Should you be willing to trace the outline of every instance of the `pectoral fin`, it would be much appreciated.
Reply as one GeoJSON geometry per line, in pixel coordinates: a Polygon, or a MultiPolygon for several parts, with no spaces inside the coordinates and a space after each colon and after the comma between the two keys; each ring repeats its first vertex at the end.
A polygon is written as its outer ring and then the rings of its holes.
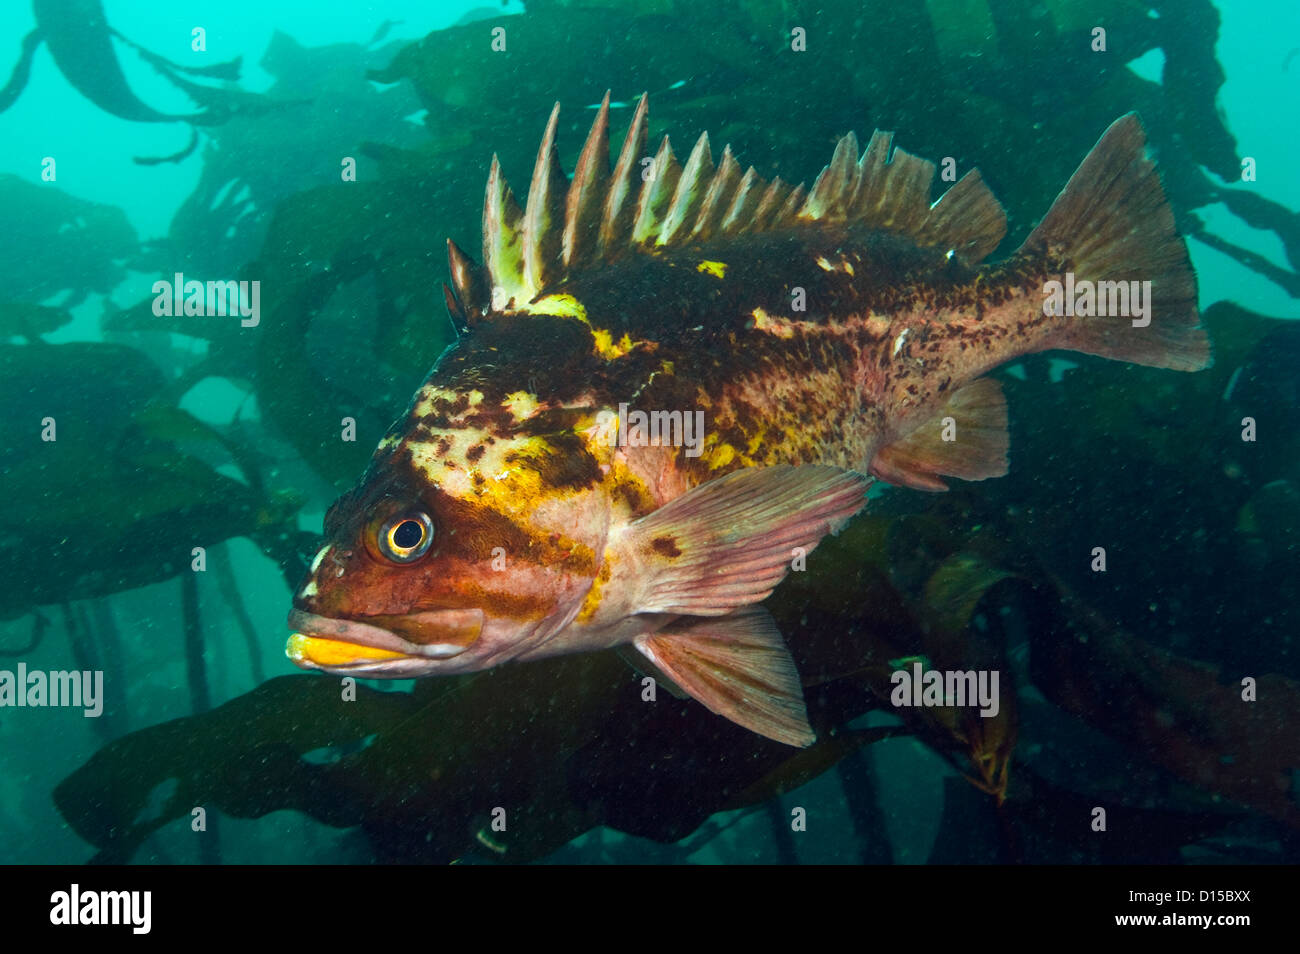
{"type": "Polygon", "coordinates": [[[636,595],[636,612],[657,612],[696,616],[719,616],[766,598],[789,571],[794,557],[808,554],[827,533],[834,533],[863,506],[870,477],[828,466],[777,466],[741,470],[701,485],[631,525],[619,548],[635,567],[643,589],[636,595]]]}
{"type": "Polygon", "coordinates": [[[635,645],[651,662],[708,709],[759,734],[793,746],[806,747],[816,739],[808,721],[798,672],[771,614],[761,607],[746,607],[724,617],[678,621],[653,634],[636,638],[635,645]]]}

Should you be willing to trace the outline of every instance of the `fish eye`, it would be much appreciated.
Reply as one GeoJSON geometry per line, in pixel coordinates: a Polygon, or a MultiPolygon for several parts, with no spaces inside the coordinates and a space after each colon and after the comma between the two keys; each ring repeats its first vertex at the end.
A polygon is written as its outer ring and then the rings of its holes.
{"type": "Polygon", "coordinates": [[[430,547],[433,537],[433,527],[431,519],[423,511],[397,515],[388,521],[381,527],[378,537],[379,551],[388,559],[397,563],[411,563],[423,556],[430,547]]]}

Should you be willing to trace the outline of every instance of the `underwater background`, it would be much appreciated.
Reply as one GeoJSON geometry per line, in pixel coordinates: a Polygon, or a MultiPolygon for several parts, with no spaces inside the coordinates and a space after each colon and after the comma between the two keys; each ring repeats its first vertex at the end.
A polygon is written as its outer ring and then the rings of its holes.
{"type": "Polygon", "coordinates": [[[1293,863],[1300,859],[1300,428],[1300,122],[1300,9],[1292,2],[1045,0],[433,3],[134,3],[112,0],[19,0],[0,9],[0,157],[0,670],[102,670],[104,709],[0,706],[0,860],[9,863],[733,862],[834,863],[1293,863]],[[341,701],[337,678],[302,673],[283,655],[290,598],[317,548],[325,509],[359,478],[377,441],[455,335],[443,302],[447,237],[477,253],[483,190],[492,154],[522,187],[552,104],[561,102],[559,150],[569,170],[606,89],[616,139],[648,90],[652,142],[669,132],[680,147],[704,131],[764,175],[811,183],[843,133],[890,129],[910,153],[979,170],[1008,211],[1009,231],[994,259],[1015,249],[1110,121],[1139,110],[1195,267],[1215,365],[1190,376],[1072,354],[1033,355],[994,372],[1009,396],[1011,473],[936,495],[890,487],[769,601],[804,675],[810,711],[836,730],[802,751],[745,732],[687,700],[640,701],[638,676],[610,652],[439,680],[360,683],[355,702],[341,701]],[[889,706],[889,672],[910,658],[1003,672],[1003,707],[991,721],[889,706]],[[155,315],[153,283],[174,277],[261,281],[260,318],[155,315]],[[1108,551],[1107,573],[1091,570],[1095,546],[1108,551]]]}

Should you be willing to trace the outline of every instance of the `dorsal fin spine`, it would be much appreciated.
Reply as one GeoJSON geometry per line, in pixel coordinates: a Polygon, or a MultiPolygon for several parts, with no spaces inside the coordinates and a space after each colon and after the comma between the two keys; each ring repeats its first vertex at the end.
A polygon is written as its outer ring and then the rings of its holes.
{"type": "Polygon", "coordinates": [[[666,213],[656,244],[667,245],[680,235],[688,236],[704,197],[704,193],[713,176],[714,168],[707,132],[701,134],[686,163],[678,180],[672,203],[666,213]]]}
{"type": "Polygon", "coordinates": [[[597,115],[579,158],[565,203],[565,215],[562,242],[562,260],[566,269],[584,261],[595,252],[609,176],[609,113],[610,91],[606,90],[597,115]]]}
{"type": "Polygon", "coordinates": [[[523,241],[525,284],[532,295],[558,277],[560,272],[559,256],[562,238],[563,198],[567,182],[560,168],[555,138],[560,107],[557,101],[551,114],[537,157],[524,214],[523,241]]]}
{"type": "Polygon", "coordinates": [[[609,184],[598,241],[598,255],[616,252],[629,242],[637,208],[636,197],[632,190],[633,183],[639,181],[638,175],[647,136],[648,95],[643,93],[630,126],[609,184]]]}

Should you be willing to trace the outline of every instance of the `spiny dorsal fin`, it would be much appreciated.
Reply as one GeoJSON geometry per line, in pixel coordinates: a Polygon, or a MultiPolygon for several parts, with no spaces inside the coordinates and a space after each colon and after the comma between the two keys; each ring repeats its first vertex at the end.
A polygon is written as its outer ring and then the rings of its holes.
{"type": "Polygon", "coordinates": [[[619,250],[628,243],[637,209],[633,187],[639,172],[647,135],[648,96],[643,92],[626,137],[610,182],[604,206],[597,253],[601,255],[619,250]]]}
{"type": "Polygon", "coordinates": [[[733,157],[729,145],[724,150],[723,158],[705,195],[695,222],[691,237],[695,241],[706,241],[715,233],[730,205],[741,178],[740,169],[733,157]]]}
{"type": "Polygon", "coordinates": [[[523,230],[524,271],[525,281],[534,292],[559,278],[562,271],[559,253],[561,247],[564,200],[563,196],[566,180],[560,166],[555,139],[560,105],[557,101],[552,111],[536,161],[524,215],[523,230]]]}
{"type": "Polygon", "coordinates": [[[672,244],[676,238],[689,239],[692,226],[704,199],[704,194],[712,180],[715,169],[706,131],[698,139],[681,173],[671,205],[665,213],[662,227],[654,244],[661,246],[672,244]]]}
{"type": "Polygon", "coordinates": [[[778,175],[764,191],[753,217],[752,223],[747,230],[742,226],[736,230],[754,232],[766,230],[787,199],[790,187],[778,175]]]}
{"type": "Polygon", "coordinates": [[[484,260],[491,287],[491,308],[495,311],[503,311],[529,300],[533,296],[524,293],[528,287],[525,281],[522,230],[523,214],[501,172],[498,158],[494,154],[490,170],[484,204],[483,227],[484,260]]]}
{"type": "Polygon", "coordinates": [[[484,205],[484,268],[481,277],[467,264],[452,259],[452,301],[465,320],[473,322],[476,312],[526,310],[540,292],[590,263],[610,260],[636,247],[649,251],[717,238],[789,228],[854,225],[901,233],[923,246],[949,249],[968,264],[977,264],[997,246],[1006,231],[1005,213],[975,170],[968,173],[932,205],[930,195],[936,168],[933,163],[892,147],[892,133],[876,130],[859,156],[858,140],[852,132],[839,139],[831,160],[808,192],[802,185],[792,188],[778,177],[768,184],[750,167],[743,175],[728,146],[715,168],[707,134],[701,135],[683,166],[664,137],[648,170],[644,169],[648,103],[642,94],[612,174],[609,169],[609,97],[606,92],[579,158],[572,182],[566,185],[556,146],[559,103],[551,113],[539,151],[525,210],[520,211],[494,157],[484,205]]]}
{"type": "Polygon", "coordinates": [[[566,200],[562,250],[562,260],[566,267],[589,258],[596,248],[609,177],[609,153],[608,120],[610,93],[607,89],[597,115],[579,158],[566,200]]]}
{"type": "Polygon", "coordinates": [[[486,275],[483,269],[471,260],[452,240],[447,239],[449,273],[452,279],[452,288],[448,290],[449,294],[453,293],[464,326],[470,326],[488,310],[490,299],[486,275]]]}
{"type": "Polygon", "coordinates": [[[733,234],[743,229],[753,218],[762,197],[763,182],[751,165],[741,179],[729,209],[725,212],[720,225],[720,232],[725,235],[733,234]]]}
{"type": "Polygon", "coordinates": [[[659,234],[660,225],[672,199],[681,172],[681,168],[672,151],[669,139],[665,136],[650,168],[651,176],[642,187],[632,237],[633,244],[652,244],[659,234]]]}
{"type": "Polygon", "coordinates": [[[858,152],[858,143],[855,135],[851,132],[838,142],[830,164],[819,175],[800,214],[802,218],[835,222],[845,222],[848,212],[848,202],[852,197],[858,152]]]}
{"type": "Polygon", "coordinates": [[[442,287],[446,309],[453,322],[458,335],[468,330],[469,326],[467,315],[448,284],[443,283],[442,287]]]}

